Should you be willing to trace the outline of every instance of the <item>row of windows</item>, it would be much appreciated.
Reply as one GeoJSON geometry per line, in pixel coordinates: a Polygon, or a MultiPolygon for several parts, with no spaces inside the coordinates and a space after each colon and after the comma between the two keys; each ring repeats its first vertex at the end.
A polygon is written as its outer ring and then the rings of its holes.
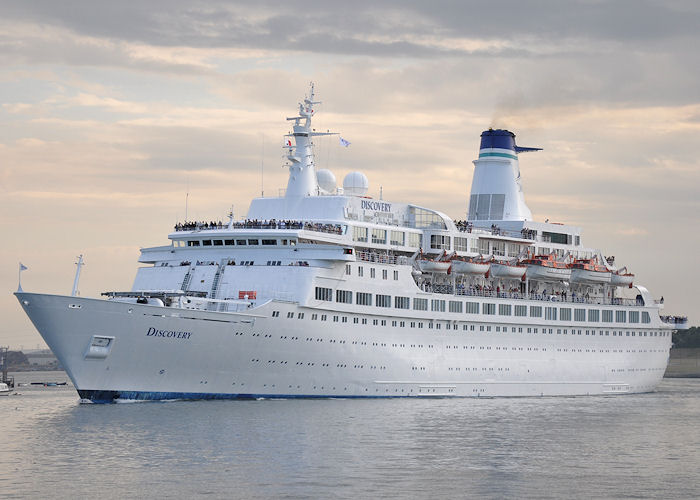
{"type": "MultiPolygon", "coordinates": [[[[217,239],[187,240],[186,242],[186,246],[191,247],[197,247],[226,246],[230,247],[235,246],[266,246],[287,245],[296,246],[296,240],[292,239],[283,239],[279,240],[275,239],[266,239],[250,238],[248,239],[217,239]]],[[[178,247],[185,246],[185,241],[177,240],[173,243],[178,247]]]]}
{"type": "MultiPolygon", "coordinates": [[[[602,322],[613,323],[613,311],[615,323],[640,323],[640,312],[636,311],[612,310],[605,310],[574,308],[573,313],[574,322],[585,322],[588,314],[588,322],[598,322],[602,311],[602,322]]],[[[428,311],[428,304],[432,312],[446,312],[446,302],[449,302],[449,313],[462,313],[464,308],[467,314],[479,314],[480,303],[438,299],[430,299],[430,305],[428,299],[422,298],[413,298],[413,310],[422,311],[428,311]]],[[[565,307],[553,307],[529,306],[529,317],[555,321],[559,315],[560,321],[571,321],[572,309],[565,307]]],[[[528,305],[498,304],[498,310],[495,303],[482,303],[482,314],[489,315],[510,316],[514,310],[514,316],[523,317],[528,317],[528,305]]],[[[332,301],[332,292],[330,288],[316,287],[316,300],[332,301]]],[[[352,304],[352,291],[336,290],[336,302],[352,304]]],[[[375,303],[376,307],[391,307],[391,296],[387,295],[375,294],[375,303]]],[[[358,292],[356,303],[360,305],[371,306],[373,302],[371,293],[358,292]]],[[[394,307],[398,309],[409,309],[410,297],[395,296],[394,307]]],[[[650,323],[650,314],[646,311],[641,311],[641,323],[650,323]]]]}
{"type": "MultiPolygon", "coordinates": [[[[352,266],[349,264],[347,264],[345,270],[345,275],[352,275],[352,266]]],[[[364,277],[364,267],[359,265],[357,271],[359,277],[364,277]]],[[[388,269],[382,269],[382,279],[387,280],[388,278],[388,269]]],[[[370,268],[370,278],[376,278],[376,268],[370,268]]],[[[398,281],[399,277],[399,270],[393,270],[393,279],[398,281]]]]}
{"type": "MultiPolygon", "coordinates": [[[[443,326],[448,330],[477,331],[476,326],[480,332],[513,333],[535,333],[565,335],[607,336],[620,337],[625,336],[630,337],[668,337],[670,332],[658,331],[605,330],[566,328],[533,327],[496,325],[477,325],[473,324],[432,321],[407,321],[391,320],[391,327],[405,328],[408,322],[409,328],[424,328],[441,330],[443,326]]],[[[332,315],[332,322],[348,323],[348,316],[332,315]]],[[[389,322],[385,319],[372,319],[372,326],[388,326],[389,322]]],[[[368,318],[353,317],[353,324],[368,325],[368,318]]],[[[383,303],[390,296],[384,295],[377,295],[383,303]]],[[[328,314],[320,314],[320,321],[327,321],[328,314]]],[[[319,320],[319,314],[313,313],[310,320],[319,320]]],[[[287,312],[287,319],[294,319],[294,312],[287,312]]],[[[297,319],[305,319],[305,313],[297,313],[297,319]]],[[[367,295],[371,303],[372,295],[358,292],[358,296],[367,295]]],[[[279,317],[279,311],[273,311],[272,317],[279,317]]]]}
{"type": "Polygon", "coordinates": [[[392,246],[407,246],[417,248],[421,247],[421,234],[412,232],[406,233],[402,231],[394,230],[387,231],[386,229],[372,228],[370,233],[369,228],[365,227],[353,226],[353,241],[366,243],[370,241],[371,234],[371,243],[376,244],[389,244],[392,246]]]}

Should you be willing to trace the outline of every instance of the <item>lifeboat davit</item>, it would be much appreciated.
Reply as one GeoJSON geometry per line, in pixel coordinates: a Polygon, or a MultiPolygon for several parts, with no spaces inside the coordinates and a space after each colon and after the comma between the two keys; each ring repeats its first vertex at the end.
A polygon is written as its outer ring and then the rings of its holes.
{"type": "Polygon", "coordinates": [[[451,262],[447,261],[437,261],[429,259],[421,259],[417,261],[418,265],[421,271],[425,273],[437,273],[446,274],[451,266],[451,262]]]}
{"type": "Polygon", "coordinates": [[[522,279],[527,270],[527,265],[513,264],[502,262],[492,262],[490,266],[490,276],[495,278],[510,279],[522,279]]]}
{"type": "Polygon", "coordinates": [[[521,262],[527,266],[526,275],[527,279],[542,281],[569,281],[571,276],[571,269],[565,263],[555,260],[554,255],[537,255],[533,257],[525,260],[521,262]]]}
{"type": "Polygon", "coordinates": [[[571,272],[571,283],[594,284],[607,284],[611,282],[611,272],[604,266],[600,265],[593,259],[576,259],[573,263],[569,265],[571,272]]]}
{"type": "Polygon", "coordinates": [[[486,262],[468,259],[463,260],[459,259],[455,259],[451,261],[452,265],[452,272],[457,274],[466,275],[485,275],[489,270],[489,263],[486,262]]]}

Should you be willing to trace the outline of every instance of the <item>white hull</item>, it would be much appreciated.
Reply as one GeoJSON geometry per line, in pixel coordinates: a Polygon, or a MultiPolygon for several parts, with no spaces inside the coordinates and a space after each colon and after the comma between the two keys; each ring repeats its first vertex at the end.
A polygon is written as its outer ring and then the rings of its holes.
{"type": "Polygon", "coordinates": [[[521,279],[525,275],[527,268],[523,266],[515,266],[496,263],[491,263],[490,269],[490,273],[491,277],[497,278],[508,279],[521,279]]]}
{"type": "Polygon", "coordinates": [[[606,272],[594,271],[583,269],[571,269],[571,283],[600,284],[609,284],[611,281],[611,272],[606,272]]]}
{"type": "Polygon", "coordinates": [[[117,399],[204,399],[266,397],[540,396],[651,392],[664,375],[671,341],[669,328],[646,325],[650,335],[640,336],[614,336],[610,333],[591,336],[557,333],[576,325],[533,319],[501,318],[496,322],[486,316],[444,313],[433,321],[426,317],[425,328],[409,328],[409,319],[398,316],[361,315],[302,307],[287,302],[268,302],[247,314],[207,312],[66,296],[17,293],[23,308],[69,375],[81,397],[103,403],[117,399]],[[312,312],[329,314],[327,323],[311,320],[312,312]],[[95,337],[112,340],[106,348],[95,347],[95,337]],[[372,318],[387,318],[386,326],[372,326],[372,318]],[[347,322],[330,322],[333,314],[350,317],[347,322]],[[368,324],[354,323],[354,317],[370,318],[368,324]],[[405,327],[392,326],[392,319],[406,321],[405,327]],[[523,333],[536,327],[540,333],[523,333]],[[494,332],[497,324],[507,331],[494,332]]]}
{"type": "Polygon", "coordinates": [[[489,268],[489,264],[487,263],[467,262],[469,261],[451,260],[452,266],[452,272],[456,274],[469,275],[484,275],[488,272],[489,268]]]}
{"type": "Polygon", "coordinates": [[[571,277],[571,269],[565,268],[556,268],[534,265],[527,265],[526,277],[531,280],[548,281],[569,281],[571,277]]]}

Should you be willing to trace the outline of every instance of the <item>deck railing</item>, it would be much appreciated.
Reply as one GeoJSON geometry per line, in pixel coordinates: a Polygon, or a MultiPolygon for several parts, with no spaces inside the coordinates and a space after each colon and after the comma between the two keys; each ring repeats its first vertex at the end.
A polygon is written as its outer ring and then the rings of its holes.
{"type": "Polygon", "coordinates": [[[303,230],[343,235],[343,225],[337,224],[326,224],[304,221],[262,221],[252,220],[246,221],[235,222],[230,226],[221,222],[188,222],[176,224],[174,228],[176,232],[185,231],[219,230],[240,229],[272,229],[295,230],[303,230]]]}
{"type": "Polygon", "coordinates": [[[483,290],[467,287],[459,287],[455,290],[454,286],[447,284],[442,284],[434,285],[424,284],[422,289],[427,292],[450,295],[523,300],[535,300],[545,302],[568,304],[590,304],[607,305],[640,306],[644,304],[635,299],[619,298],[608,298],[597,296],[568,296],[543,294],[539,293],[507,292],[500,292],[489,290],[483,290]]]}

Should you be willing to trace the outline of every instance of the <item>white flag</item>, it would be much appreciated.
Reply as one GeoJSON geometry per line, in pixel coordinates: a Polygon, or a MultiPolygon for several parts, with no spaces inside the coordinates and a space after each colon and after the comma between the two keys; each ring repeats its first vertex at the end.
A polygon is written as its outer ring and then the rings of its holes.
{"type": "Polygon", "coordinates": [[[351,143],[340,136],[339,137],[340,145],[344,147],[348,147],[351,143]]]}
{"type": "Polygon", "coordinates": [[[19,265],[19,270],[22,271],[27,270],[28,268],[28,267],[24,265],[20,262],[19,265]]]}

